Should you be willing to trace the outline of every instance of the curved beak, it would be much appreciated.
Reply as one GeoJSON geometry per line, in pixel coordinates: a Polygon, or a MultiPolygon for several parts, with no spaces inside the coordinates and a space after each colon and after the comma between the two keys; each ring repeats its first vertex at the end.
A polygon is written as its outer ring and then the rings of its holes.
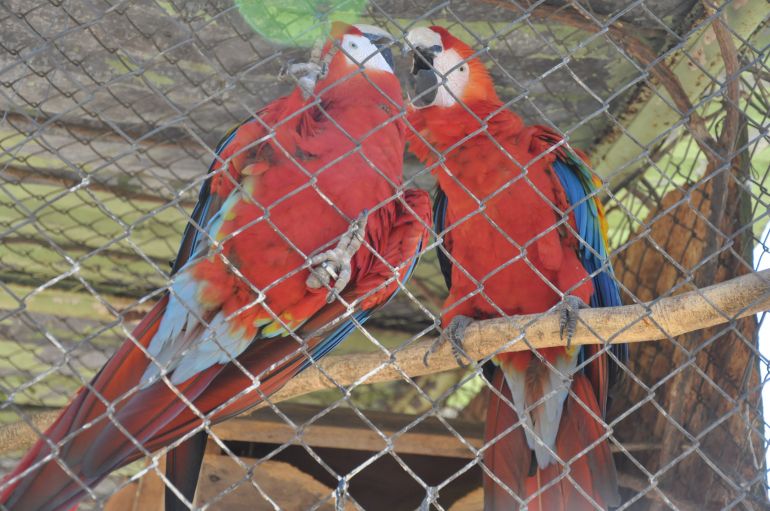
{"type": "Polygon", "coordinates": [[[364,34],[377,48],[392,70],[395,70],[393,56],[391,47],[396,40],[390,36],[390,38],[368,34],[364,34]]]}
{"type": "Polygon", "coordinates": [[[412,57],[412,63],[408,83],[414,94],[410,98],[413,105],[418,108],[423,108],[432,105],[436,99],[440,80],[439,76],[433,68],[433,62],[436,55],[442,51],[441,46],[434,46],[427,48],[416,46],[409,52],[412,57]]]}
{"type": "Polygon", "coordinates": [[[393,55],[391,48],[396,41],[396,38],[388,32],[378,27],[370,25],[358,24],[354,25],[361,30],[362,34],[374,44],[393,71],[395,71],[393,55]]]}

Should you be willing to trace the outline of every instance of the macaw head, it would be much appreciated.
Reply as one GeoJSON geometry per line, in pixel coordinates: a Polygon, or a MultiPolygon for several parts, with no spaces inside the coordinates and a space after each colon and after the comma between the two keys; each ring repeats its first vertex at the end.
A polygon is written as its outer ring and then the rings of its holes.
{"type": "Polygon", "coordinates": [[[412,55],[412,64],[410,73],[411,99],[412,106],[419,109],[431,107],[450,108],[461,103],[468,105],[478,101],[492,101],[499,102],[492,79],[482,62],[474,56],[476,52],[469,46],[449,33],[445,28],[437,26],[414,28],[407,33],[404,48],[412,55]]]}
{"type": "Polygon", "coordinates": [[[350,25],[340,22],[335,22],[332,26],[331,37],[322,50],[322,58],[327,63],[329,75],[338,77],[362,70],[366,73],[372,71],[393,74],[394,68],[391,47],[396,39],[385,30],[375,26],[363,24],[350,25]]]}

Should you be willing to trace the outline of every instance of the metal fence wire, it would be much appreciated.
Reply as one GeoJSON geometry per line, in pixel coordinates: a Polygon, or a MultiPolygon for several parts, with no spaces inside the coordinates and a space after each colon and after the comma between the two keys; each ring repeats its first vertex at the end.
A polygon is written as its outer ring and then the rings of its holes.
{"type": "MultiPolygon", "coordinates": [[[[548,498],[561,487],[573,488],[565,509],[606,509],[608,504],[632,510],[768,509],[767,434],[762,398],[770,338],[759,313],[768,308],[768,264],[770,9],[766,0],[575,0],[571,1],[273,0],[2,0],[0,6],[0,396],[1,509],[69,509],[80,499],[81,509],[164,509],[164,493],[192,509],[437,509],[457,511],[484,508],[484,479],[488,480],[486,509],[557,509],[548,498]],[[414,101],[415,27],[443,26],[473,50],[457,64],[483,63],[503,104],[530,124],[548,127],[554,142],[499,189],[534,185],[537,162],[569,147],[585,152],[602,184],[546,228],[533,231],[515,259],[500,258],[461,300],[487,300],[475,320],[503,318],[465,331],[464,347],[474,360],[460,367],[445,343],[424,364],[421,355],[442,333],[442,318],[452,312],[438,258],[459,265],[457,226],[424,224],[411,188],[436,193],[436,176],[461,181],[453,154],[492,130],[493,113],[479,119],[476,132],[457,144],[430,148],[434,157],[423,163],[410,152],[416,144],[436,142],[414,119],[406,91],[414,101]],[[488,457],[500,440],[485,434],[488,408],[513,398],[489,377],[489,360],[503,350],[562,345],[551,308],[568,289],[552,282],[554,301],[523,318],[489,297],[509,266],[520,262],[547,281],[533,247],[549,233],[569,238],[582,233],[574,217],[596,199],[605,206],[610,252],[572,291],[612,265],[625,309],[580,312],[574,341],[595,346],[567,369],[551,359],[532,362],[561,382],[566,407],[577,400],[576,379],[609,357],[612,380],[606,413],[583,405],[612,451],[619,490],[618,502],[602,498],[580,478],[592,444],[570,457],[555,456],[548,485],[506,487],[503,471],[488,457]],[[252,304],[268,311],[252,344],[263,346],[272,364],[206,410],[187,385],[169,373],[156,383],[139,380],[110,398],[113,365],[90,383],[124,341],[141,343],[139,323],[169,292],[190,318],[182,337],[201,324],[212,367],[249,368],[229,337],[198,304],[183,301],[181,279],[189,277],[177,256],[184,233],[200,233],[189,257],[220,257],[233,279],[231,294],[254,292],[252,304]],[[389,197],[378,198],[366,221],[369,231],[381,221],[378,210],[396,211],[429,236],[410,254],[375,253],[370,263],[383,269],[377,289],[362,298],[347,291],[320,293],[327,331],[348,338],[323,359],[298,320],[269,307],[273,291],[307,273],[311,256],[333,247],[356,216],[322,190],[323,175],[353,158],[383,182],[390,175],[361,150],[401,122],[411,141],[404,154],[403,183],[389,183],[389,197]],[[219,240],[196,204],[216,177],[238,198],[250,195],[223,170],[244,153],[266,145],[281,152],[281,128],[308,111],[339,133],[335,158],[319,170],[301,150],[293,161],[308,184],[273,200],[278,204],[305,190],[324,197],[337,215],[333,243],[302,249],[263,204],[251,223],[264,222],[301,262],[281,265],[281,254],[225,252],[251,224],[219,240]],[[222,155],[221,136],[308,79],[307,61],[325,76],[318,41],[326,41],[333,20],[369,25],[393,34],[394,67],[404,89],[404,108],[393,102],[360,133],[350,135],[317,90],[298,113],[264,126],[238,153],[222,155]],[[160,405],[141,394],[155,383],[171,394],[177,415],[192,407],[195,426],[154,445],[136,420],[152,426],[160,405]],[[195,500],[165,472],[168,452],[202,431],[206,438],[195,500]],[[65,435],[45,431],[82,386],[97,397],[96,414],[65,435]],[[92,448],[112,422],[114,438],[137,455],[114,454],[95,469],[73,451],[92,448]],[[250,261],[273,257],[282,273],[260,290],[248,279],[250,261]],[[235,398],[257,394],[265,400],[255,408],[221,423],[219,412],[235,398]],[[271,387],[270,375],[292,361],[307,367],[281,390],[271,387]],[[366,299],[385,286],[399,290],[368,318],[366,299]],[[13,470],[38,438],[47,439],[28,471],[13,470]],[[35,507],[18,498],[25,491],[52,495],[35,507]],[[515,505],[490,505],[489,494],[502,489],[515,505]],[[612,342],[650,340],[630,343],[627,361],[611,349],[612,342]],[[268,352],[281,344],[290,348],[283,359],[268,352]],[[133,395],[134,417],[122,412],[133,395]]],[[[492,197],[473,197],[475,209],[468,214],[507,235],[493,220],[492,197]]],[[[462,103],[445,75],[428,93],[462,103]]],[[[539,463],[526,445],[510,452],[512,465],[539,463]]],[[[325,230],[317,218],[302,218],[292,232],[325,230]]],[[[375,237],[366,235],[359,253],[378,252],[375,237]]],[[[510,427],[531,435],[533,424],[523,419],[510,427]]],[[[367,76],[368,60],[352,76],[367,76]]],[[[170,362],[149,352],[152,364],[170,362]]],[[[493,135],[495,152],[508,153],[493,135]]],[[[370,184],[349,182],[350,191],[370,184]]]]}

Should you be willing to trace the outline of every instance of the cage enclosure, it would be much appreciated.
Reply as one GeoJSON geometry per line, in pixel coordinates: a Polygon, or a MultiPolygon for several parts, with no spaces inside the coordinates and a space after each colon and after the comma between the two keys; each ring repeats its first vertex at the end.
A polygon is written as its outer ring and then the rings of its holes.
{"type": "MultiPolygon", "coordinates": [[[[464,335],[469,364],[460,366],[446,343],[423,364],[423,354],[441,334],[447,289],[438,258],[452,255],[444,243],[452,227],[429,226],[417,266],[387,264],[396,294],[369,317],[341,290],[330,299],[339,302],[349,337],[322,360],[295,335],[304,370],[254,408],[220,423],[201,414],[193,431],[148,448],[131,430],[120,437],[139,452],[104,479],[85,477],[63,438],[45,432],[81,387],[98,394],[90,382],[149,313],[173,291],[185,262],[177,256],[182,237],[209,230],[200,211],[212,179],[239,155],[223,154],[222,136],[298,86],[291,65],[317,61],[335,21],[376,27],[392,34],[396,74],[406,91],[415,65],[407,36],[415,27],[442,26],[464,42],[487,71],[503,104],[531,125],[543,125],[586,158],[602,182],[583,202],[603,204],[610,248],[597,272],[613,270],[625,309],[580,311],[573,343],[598,347],[593,359],[585,355],[562,377],[568,382],[599,357],[609,357],[614,378],[603,417],[595,417],[614,458],[622,510],[768,509],[767,438],[762,392],[768,369],[768,333],[762,334],[762,311],[770,309],[770,284],[767,259],[770,150],[768,139],[770,8],[765,0],[489,0],[467,1],[379,0],[134,0],[48,1],[6,0],[0,4],[0,392],[0,496],[19,491],[36,472],[13,472],[25,452],[41,437],[50,461],[68,474],[84,509],[162,509],[169,494],[193,509],[483,509],[483,479],[495,475],[484,459],[496,441],[484,434],[493,383],[482,375],[484,364],[501,351],[563,346],[550,306],[526,317],[502,310],[496,323],[480,321],[464,335]],[[167,454],[185,441],[203,441],[204,456],[194,500],[165,475],[167,454]],[[628,360],[615,356],[611,345],[628,341],[628,360]]],[[[436,149],[436,164],[426,164],[405,151],[403,180],[382,203],[406,204],[406,189],[436,192],[437,178],[456,147],[436,149]]],[[[121,419],[110,397],[75,435],[121,419]]],[[[362,138],[401,122],[416,137],[407,106],[386,107],[387,119],[362,138]]],[[[580,456],[559,460],[555,484],[576,484],[570,467],[580,456]]],[[[270,312],[277,329],[289,339],[302,325],[270,312]]],[[[543,509],[539,492],[513,496],[523,508],[543,509]]],[[[281,123],[265,123],[259,144],[279,140],[281,123]]],[[[159,383],[185,400],[187,390],[169,377],[159,383]]],[[[217,364],[232,364],[239,354],[221,347],[217,364]]],[[[340,160],[358,152],[362,142],[354,137],[340,160]]],[[[329,108],[312,90],[307,108],[329,108]]],[[[153,403],[147,402],[140,420],[152,423],[153,403]]],[[[487,215],[487,199],[480,198],[476,213],[487,215]]],[[[502,259],[489,280],[513,262],[502,259]]],[[[573,230],[568,210],[559,225],[573,230]]],[[[297,151],[300,168],[313,157],[297,151]]],[[[276,286],[299,271],[289,267],[276,286]]],[[[247,392],[260,392],[261,374],[247,392]]],[[[312,218],[305,218],[307,231],[319,228],[312,218]]],[[[590,498],[587,509],[607,508],[590,498]]],[[[484,281],[470,295],[484,296],[484,281]]],[[[482,118],[477,135],[491,128],[482,118]]],[[[133,394],[146,390],[137,378],[133,394]]]]}

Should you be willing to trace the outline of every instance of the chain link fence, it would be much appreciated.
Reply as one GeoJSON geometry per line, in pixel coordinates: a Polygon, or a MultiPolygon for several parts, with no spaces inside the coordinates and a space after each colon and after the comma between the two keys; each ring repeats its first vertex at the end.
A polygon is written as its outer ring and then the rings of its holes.
{"type": "MultiPolygon", "coordinates": [[[[171,267],[222,135],[297,85],[279,74],[289,63],[308,60],[312,43],[327,33],[330,18],[362,22],[388,30],[401,46],[410,28],[439,24],[470,45],[487,68],[503,101],[529,124],[546,125],[587,154],[604,183],[599,192],[607,217],[611,261],[625,304],[640,304],[643,312],[630,323],[651,323],[660,341],[631,344],[629,360],[618,366],[624,377],[611,391],[605,422],[617,470],[623,509],[767,509],[766,424],[762,401],[770,336],[759,317],[719,310],[723,325],[672,330],[650,318],[656,302],[742,276],[767,263],[770,148],[768,141],[770,10],[765,0],[700,1],[694,0],[457,1],[383,0],[253,2],[248,0],[8,1],[0,2],[0,240],[0,369],[1,473],[8,473],[80,387],[88,383],[173,282],[171,267]]],[[[432,232],[418,265],[400,292],[364,324],[356,319],[352,334],[329,356],[351,361],[379,360],[361,374],[323,366],[322,384],[299,386],[267,400],[268,406],[211,427],[195,504],[200,509],[481,509],[485,419],[491,387],[479,363],[438,372],[442,365],[398,364],[404,351],[437,338],[447,292],[437,258],[442,233],[432,232]]],[[[164,450],[120,468],[85,494],[82,509],[163,509],[164,450]]],[[[409,187],[435,191],[435,170],[406,153],[400,195],[409,187]]],[[[406,89],[410,62],[396,54],[396,69],[406,89]]]]}

